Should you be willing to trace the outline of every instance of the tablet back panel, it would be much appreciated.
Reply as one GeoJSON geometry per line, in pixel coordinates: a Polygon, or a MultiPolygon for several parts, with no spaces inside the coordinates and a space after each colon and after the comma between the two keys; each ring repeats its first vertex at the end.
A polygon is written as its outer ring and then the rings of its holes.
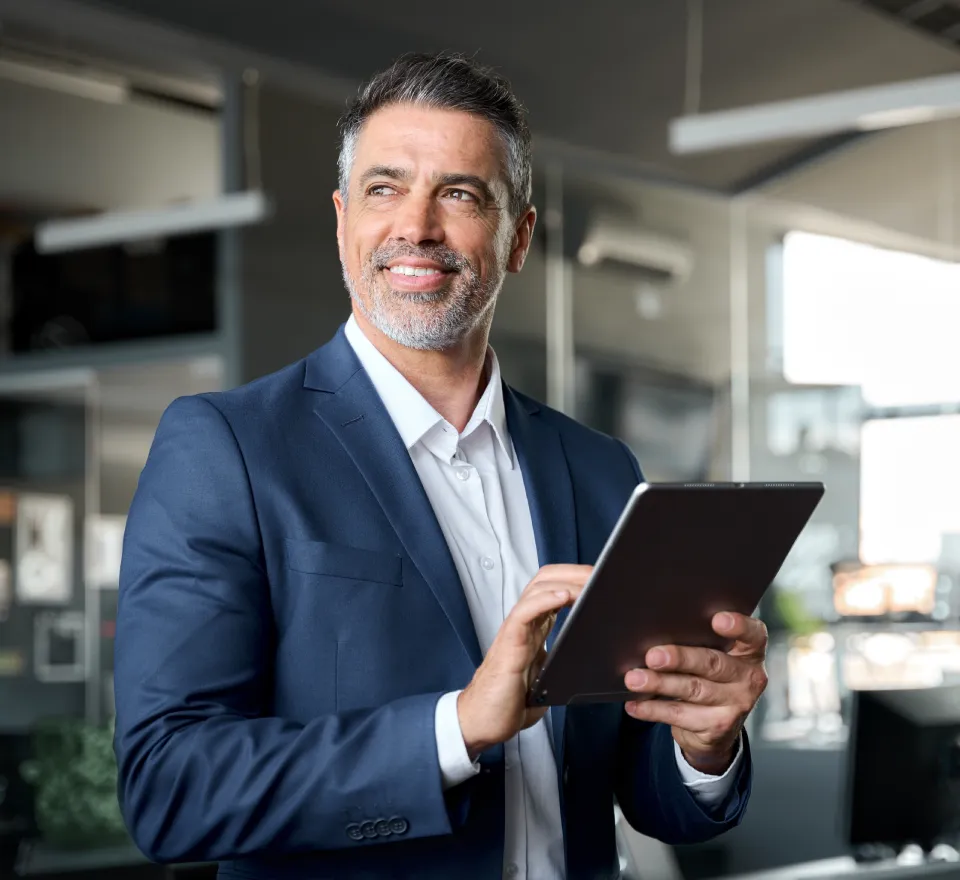
{"type": "Polygon", "coordinates": [[[568,616],[529,695],[530,705],[556,705],[581,702],[622,701],[635,698],[623,685],[626,671],[645,666],[644,657],[651,647],[674,644],[729,649],[729,645],[712,631],[711,618],[720,610],[752,614],[825,492],[822,483],[751,483],[641,484],[634,492],[598,561],[590,580],[568,616]]]}

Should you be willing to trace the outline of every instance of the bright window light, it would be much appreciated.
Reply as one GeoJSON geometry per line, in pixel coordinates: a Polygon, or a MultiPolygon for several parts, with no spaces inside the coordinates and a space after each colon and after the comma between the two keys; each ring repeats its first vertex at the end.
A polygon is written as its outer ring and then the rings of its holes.
{"type": "Polygon", "coordinates": [[[865,402],[875,406],[900,406],[960,402],[960,347],[956,341],[960,318],[960,263],[953,263],[813,234],[794,232],[785,237],[783,256],[783,368],[786,379],[794,384],[861,385],[865,402]]]}
{"type": "Polygon", "coordinates": [[[860,556],[866,564],[901,563],[936,563],[940,560],[943,534],[960,534],[960,415],[870,420],[863,425],[861,451],[860,556]]]}

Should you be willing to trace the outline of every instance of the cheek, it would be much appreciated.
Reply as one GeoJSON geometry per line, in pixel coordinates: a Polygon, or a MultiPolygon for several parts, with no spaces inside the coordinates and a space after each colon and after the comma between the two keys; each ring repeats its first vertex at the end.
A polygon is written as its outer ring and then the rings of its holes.
{"type": "Polygon", "coordinates": [[[351,264],[363,264],[368,260],[372,251],[385,242],[389,235],[389,225],[381,215],[360,207],[353,216],[348,217],[348,221],[345,226],[343,241],[343,252],[351,264]]]}

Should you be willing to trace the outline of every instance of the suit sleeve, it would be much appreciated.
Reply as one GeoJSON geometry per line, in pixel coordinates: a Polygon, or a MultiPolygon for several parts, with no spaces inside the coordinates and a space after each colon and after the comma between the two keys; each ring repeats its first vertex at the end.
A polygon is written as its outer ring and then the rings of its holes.
{"type": "MultiPolygon", "coordinates": [[[[697,843],[711,839],[738,825],[744,816],[751,789],[752,767],[746,732],[742,734],[740,759],[730,783],[729,793],[720,804],[713,806],[700,803],[683,779],[677,760],[674,742],[668,726],[639,721],[623,713],[618,748],[616,798],[626,820],[638,832],[672,845],[697,843]]],[[[636,458],[625,444],[621,444],[638,484],[644,479],[636,458]]]]}
{"type": "Polygon", "coordinates": [[[272,683],[270,671],[276,638],[256,510],[241,450],[225,418],[210,400],[196,396],[175,401],[163,417],[131,507],[124,544],[115,647],[116,733],[120,802],[125,821],[137,845],[148,857],[161,862],[226,860],[261,853],[288,854],[313,850],[358,847],[395,840],[451,834],[451,819],[445,802],[435,736],[435,709],[441,694],[413,696],[374,709],[324,716],[303,724],[271,716],[272,683]]]}

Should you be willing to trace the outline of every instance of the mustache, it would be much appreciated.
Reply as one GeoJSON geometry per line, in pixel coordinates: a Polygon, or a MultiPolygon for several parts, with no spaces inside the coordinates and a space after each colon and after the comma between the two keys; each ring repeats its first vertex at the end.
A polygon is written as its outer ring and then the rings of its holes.
{"type": "Polygon", "coordinates": [[[392,260],[405,257],[428,260],[437,264],[445,271],[461,271],[471,268],[469,261],[460,253],[444,245],[434,245],[425,247],[399,243],[392,244],[388,243],[375,248],[370,255],[371,264],[378,270],[385,269],[392,260]]]}

